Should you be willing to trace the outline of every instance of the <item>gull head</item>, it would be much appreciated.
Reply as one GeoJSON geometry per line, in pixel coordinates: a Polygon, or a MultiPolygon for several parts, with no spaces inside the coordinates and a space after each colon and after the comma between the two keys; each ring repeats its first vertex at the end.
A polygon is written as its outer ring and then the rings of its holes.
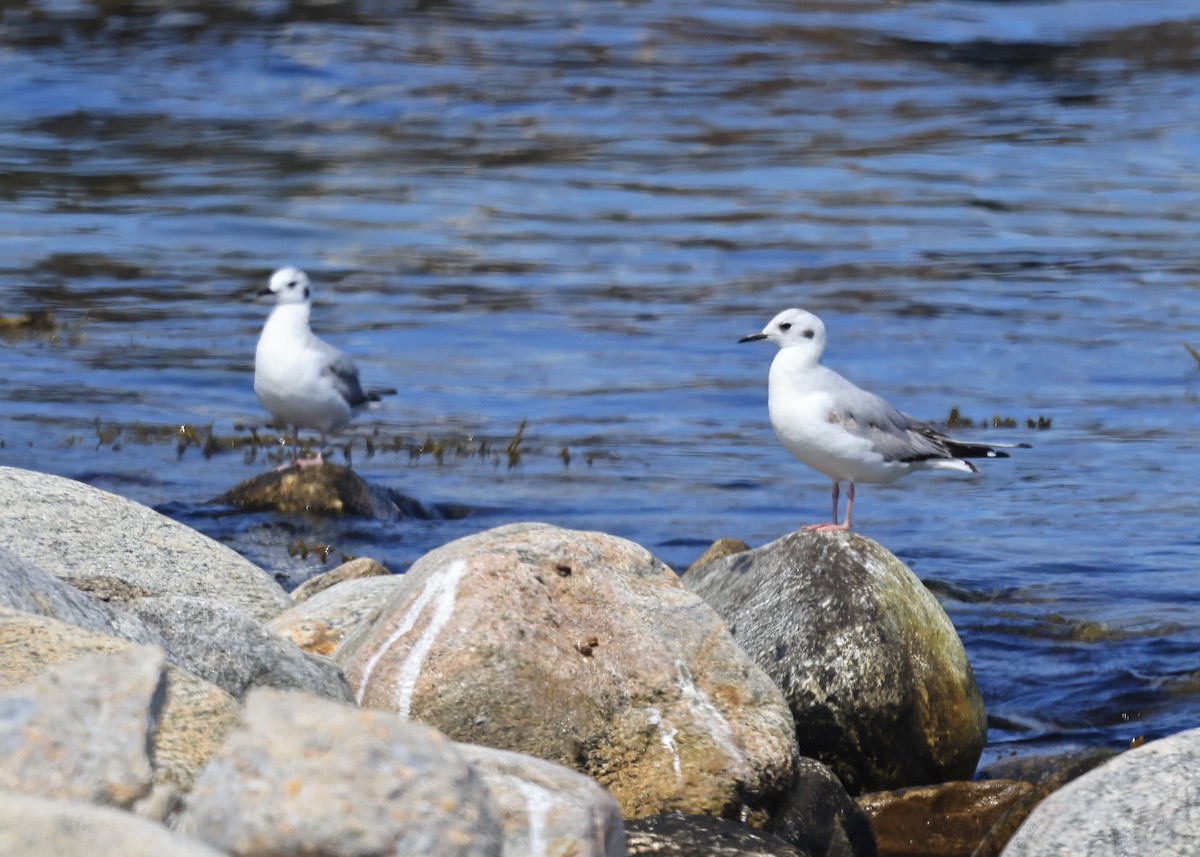
{"type": "Polygon", "coordinates": [[[258,294],[262,296],[273,295],[276,299],[277,304],[301,304],[310,300],[312,294],[309,280],[306,274],[298,268],[289,266],[276,270],[270,278],[268,287],[258,294]]]}
{"type": "Polygon", "coordinates": [[[819,358],[825,347],[826,333],[824,325],[818,317],[804,310],[792,308],[781,312],[772,319],[761,332],[740,338],[739,343],[767,340],[775,344],[781,349],[796,348],[804,349],[819,358]]]}

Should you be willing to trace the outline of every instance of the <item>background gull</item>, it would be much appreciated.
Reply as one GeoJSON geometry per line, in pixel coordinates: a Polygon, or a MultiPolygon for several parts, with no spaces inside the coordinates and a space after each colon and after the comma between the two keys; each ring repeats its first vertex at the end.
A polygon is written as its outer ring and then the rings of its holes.
{"type": "Polygon", "coordinates": [[[265,324],[256,349],[254,389],[261,404],[276,418],[292,428],[293,465],[303,466],[323,463],[322,449],[311,459],[300,460],[298,434],[302,427],[320,432],[322,448],[327,437],[346,426],[356,411],[396,390],[362,390],[355,363],[342,352],[315,336],[310,328],[312,292],[308,276],[296,267],[284,267],[273,273],[267,288],[260,295],[275,295],[276,304],[265,324]]]}
{"type": "Polygon", "coordinates": [[[792,308],[779,313],[761,332],[741,338],[738,342],[768,340],[780,347],[770,368],[768,405],[771,424],[784,447],[802,462],[832,479],[833,520],[829,523],[805,526],[804,530],[850,530],[855,482],[888,483],[916,470],[941,469],[978,473],[978,468],[967,459],[1009,457],[996,448],[1028,448],[1028,444],[989,444],[958,441],[903,413],[878,396],[860,388],[820,363],[827,339],[823,321],[807,311],[792,308]],[[848,482],[845,522],[838,523],[840,482],[848,482]]]}

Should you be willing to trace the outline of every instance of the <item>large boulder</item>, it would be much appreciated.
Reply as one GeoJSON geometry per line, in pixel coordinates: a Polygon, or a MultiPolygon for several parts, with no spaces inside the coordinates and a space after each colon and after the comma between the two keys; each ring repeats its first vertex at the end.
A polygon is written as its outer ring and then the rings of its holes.
{"type": "Polygon", "coordinates": [[[761,822],[786,791],[795,770],[794,727],[780,692],[734,643],[717,614],[683,586],[673,572],[638,545],[611,536],[566,530],[542,524],[514,524],[453,542],[419,559],[405,575],[377,621],[348,637],[335,654],[362,705],[390,710],[436,726],[454,739],[529,754],[580,770],[609,788],[629,818],[671,810],[751,818],[761,822]]]}
{"type": "MultiPolygon", "coordinates": [[[[154,783],[186,790],[191,784],[197,770],[212,755],[236,720],[238,703],[224,691],[174,666],[167,665],[164,670],[165,699],[153,711],[157,713],[151,734],[154,783]]],[[[107,654],[125,656],[136,651],[135,658],[148,659],[161,667],[162,653],[147,647],[136,647],[128,641],[90,631],[42,616],[0,607],[0,692],[36,682],[47,671],[85,657],[107,654]]],[[[77,678],[83,694],[91,681],[85,671],[83,676],[68,672],[77,678]]]]}
{"type": "Polygon", "coordinates": [[[119,810],[78,802],[49,800],[21,794],[0,792],[0,854],[24,857],[167,857],[226,857],[214,849],[169,831],[160,825],[119,810]]]}
{"type": "Polygon", "coordinates": [[[828,764],[852,793],[971,778],[986,740],[986,712],[963,646],[942,607],[911,571],[882,546],[853,532],[793,533],[757,549],[724,557],[696,568],[684,578],[687,585],[706,600],[726,621],[735,639],[781,686],[794,715],[800,752],[828,764]]]}
{"type": "Polygon", "coordinates": [[[427,857],[502,857],[503,833],[484,783],[451,742],[432,729],[383,712],[363,710],[296,692],[259,688],[248,694],[241,723],[198,777],[176,829],[237,857],[301,854],[311,857],[357,857],[375,854],[409,854],[427,857]]]}
{"type": "Polygon", "coordinates": [[[290,606],[290,598],[272,577],[228,548],[144,506],[79,482],[51,475],[0,466],[0,504],[6,511],[0,518],[0,542],[16,554],[80,588],[107,588],[152,595],[193,595],[224,601],[264,621],[290,606]]]}
{"type": "Polygon", "coordinates": [[[1093,857],[1126,857],[1130,855],[1153,855],[1157,857],[1192,857],[1200,853],[1200,828],[1196,825],[1200,810],[1200,729],[1191,729],[1126,752],[1065,785],[1041,802],[1016,832],[1002,852],[1003,857],[1041,857],[1045,855],[1078,854],[1093,857]]]}
{"type": "Polygon", "coordinates": [[[253,686],[299,689],[332,699],[350,701],[351,694],[340,669],[330,658],[307,653],[239,609],[211,599],[180,596],[166,596],[140,599],[129,606],[139,618],[161,635],[175,656],[174,661],[195,675],[212,683],[239,699],[253,686]]]}

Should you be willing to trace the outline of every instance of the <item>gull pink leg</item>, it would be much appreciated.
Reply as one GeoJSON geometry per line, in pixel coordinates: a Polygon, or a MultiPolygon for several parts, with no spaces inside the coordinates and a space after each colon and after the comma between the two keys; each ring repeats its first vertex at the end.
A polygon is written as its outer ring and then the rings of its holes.
{"type": "Polygon", "coordinates": [[[832,492],[833,504],[833,521],[829,523],[803,526],[803,531],[848,531],[851,527],[851,515],[854,496],[854,482],[848,482],[847,501],[847,511],[844,523],[837,523],[838,513],[838,505],[840,490],[839,482],[834,479],[832,492]]]}

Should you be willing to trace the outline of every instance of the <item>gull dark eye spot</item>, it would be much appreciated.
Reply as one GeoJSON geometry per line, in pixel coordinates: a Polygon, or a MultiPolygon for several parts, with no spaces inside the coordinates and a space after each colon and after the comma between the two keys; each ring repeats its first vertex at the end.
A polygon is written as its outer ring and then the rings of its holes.
{"type": "Polygon", "coordinates": [[[789,330],[793,325],[789,322],[785,322],[780,324],[780,330],[785,331],[789,330]]]}
{"type": "Polygon", "coordinates": [[[287,283],[287,288],[292,289],[290,288],[294,288],[298,285],[298,281],[294,280],[292,280],[287,283]]]}
{"type": "Polygon", "coordinates": [[[803,331],[803,336],[808,339],[812,339],[815,335],[813,329],[807,329],[803,331]]]}

